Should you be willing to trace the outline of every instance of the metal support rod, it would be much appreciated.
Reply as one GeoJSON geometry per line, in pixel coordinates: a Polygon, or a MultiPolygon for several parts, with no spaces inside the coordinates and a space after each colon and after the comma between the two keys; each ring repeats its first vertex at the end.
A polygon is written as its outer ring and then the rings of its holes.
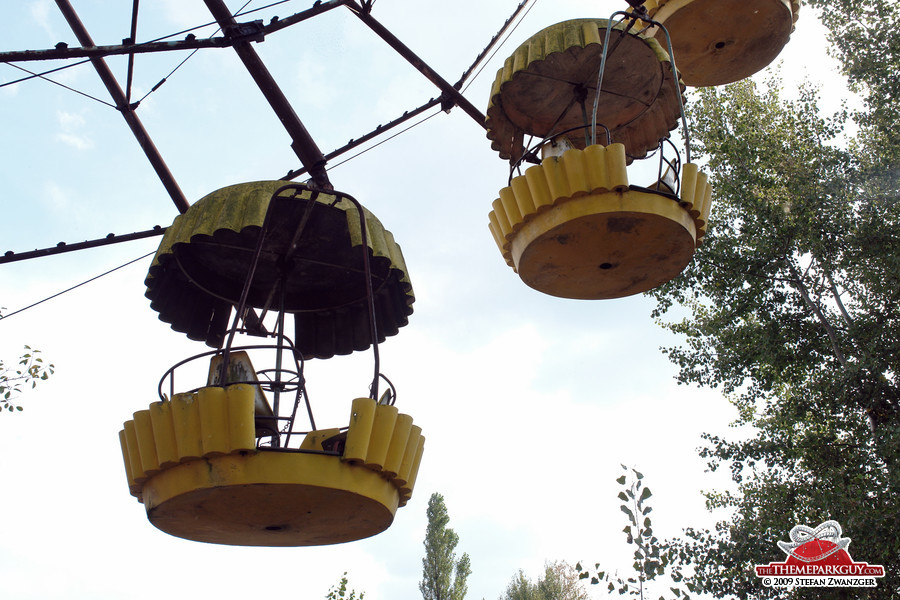
{"type": "MultiPolygon", "coordinates": [[[[168,168],[135,112],[129,108],[124,93],[105,61],[101,58],[91,58],[91,62],[110,94],[115,104],[123,116],[168,193],[178,209],[182,213],[186,212],[189,207],[189,203],[168,168]]],[[[79,42],[83,46],[93,46],[94,42],[68,0],[55,0],[58,6],[79,42]]]]}
{"type": "MultiPolygon", "coordinates": [[[[277,340],[276,353],[275,379],[273,389],[273,413],[277,419],[280,415],[280,400],[283,387],[282,375],[283,361],[284,328],[285,314],[284,310],[285,304],[286,289],[285,282],[286,276],[283,274],[280,284],[281,289],[279,311],[276,325],[277,329],[276,340],[277,340]]],[[[280,447],[280,428],[271,438],[273,447],[280,447]]],[[[290,422],[289,431],[293,429],[293,418],[290,422]]]]}
{"type": "MultiPolygon", "coordinates": [[[[132,42],[114,45],[96,46],[72,48],[61,46],[57,48],[40,50],[8,51],[0,52],[0,62],[22,62],[106,56],[115,55],[190,50],[208,48],[230,48],[240,37],[228,38],[224,37],[196,38],[190,35],[187,39],[178,41],[154,41],[138,43],[132,37],[132,42]]],[[[346,4],[347,0],[331,0],[316,5],[311,8],[282,19],[274,20],[260,28],[255,34],[265,36],[346,4]]]]}
{"type": "MultiPolygon", "coordinates": [[[[131,105],[131,96],[133,79],[134,65],[134,53],[128,53],[128,63],[126,85],[125,96],[126,94],[126,104],[131,105]]],[[[139,0],[133,0],[132,16],[130,34],[129,39],[132,44],[136,41],[139,4],[139,0]]]]}
{"type": "Polygon", "coordinates": [[[85,58],[99,58],[116,55],[150,53],[169,51],[177,51],[207,48],[226,48],[232,46],[232,41],[221,37],[176,41],[165,41],[94,46],[72,48],[64,47],[49,49],[0,52],[0,63],[27,62],[64,59],[85,58]]]}
{"type": "Polygon", "coordinates": [[[339,7],[346,4],[347,0],[330,0],[322,2],[316,2],[313,7],[285,18],[281,18],[276,21],[274,20],[264,27],[262,31],[266,35],[302,21],[339,7]]]}
{"type": "Polygon", "coordinates": [[[345,4],[361,20],[399,54],[428,79],[439,88],[450,103],[450,107],[457,105],[482,127],[486,129],[485,117],[473,104],[464,97],[462,93],[438,74],[410,49],[406,46],[384,26],[376,20],[360,6],[351,0],[345,4]]]}
{"type": "MultiPolygon", "coordinates": [[[[328,190],[333,189],[325,169],[325,158],[272,76],[250,43],[242,40],[234,43],[233,48],[241,60],[292,139],[291,147],[302,163],[309,171],[317,187],[328,190]]],[[[223,0],[203,0],[227,37],[237,24],[223,0]]]]}
{"type": "Polygon", "coordinates": [[[118,235],[110,234],[104,238],[69,244],[63,241],[53,247],[24,252],[18,252],[8,251],[0,257],[0,264],[14,262],[96,247],[146,238],[165,234],[166,228],[157,225],[153,229],[129,234],[118,235]]]}

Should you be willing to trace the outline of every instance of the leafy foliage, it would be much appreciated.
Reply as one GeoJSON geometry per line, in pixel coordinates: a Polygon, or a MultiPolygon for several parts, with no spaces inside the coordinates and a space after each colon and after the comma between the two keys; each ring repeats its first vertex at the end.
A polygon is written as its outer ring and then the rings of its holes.
{"type": "Polygon", "coordinates": [[[338,600],[342,599],[351,600],[363,600],[366,593],[362,592],[357,595],[357,591],[353,590],[348,591],[348,581],[347,572],[344,572],[338,586],[332,586],[326,596],[326,600],[338,600]]]}
{"type": "Polygon", "coordinates": [[[691,583],[717,597],[762,598],[823,598],[822,589],[772,590],[761,587],[751,568],[781,557],[776,545],[797,524],[813,525],[835,518],[853,540],[850,550],[854,559],[884,565],[887,574],[876,589],[854,592],[854,597],[895,598],[900,594],[900,389],[900,138],[896,119],[900,91],[895,73],[900,54],[900,7],[871,0],[811,0],[821,11],[846,73],[867,104],[864,110],[821,116],[818,90],[803,85],[794,101],[785,98],[777,79],[764,88],[746,80],[724,88],[698,90],[691,105],[695,152],[706,159],[715,195],[709,233],[690,267],[680,277],[655,291],[658,319],[677,304],[688,308],[691,316],[663,325],[685,336],[685,345],[665,350],[680,369],[678,382],[720,388],[739,410],[738,425],[750,426],[751,434],[733,441],[708,434],[702,452],[712,469],[729,468],[737,491],[708,494],[709,507],[731,509],[732,517],[712,531],[688,530],[675,555],[696,567],[691,583]],[[857,122],[857,136],[845,129],[850,116],[857,122]]]}
{"type": "Polygon", "coordinates": [[[471,572],[470,558],[465,552],[460,559],[456,560],[455,550],[459,540],[454,530],[448,527],[449,517],[443,496],[437,492],[430,497],[427,509],[427,518],[428,522],[424,544],[426,552],[423,562],[423,579],[418,586],[425,600],[463,600],[467,592],[467,579],[471,572]]]}
{"type": "MultiPolygon", "coordinates": [[[[627,516],[628,524],[623,530],[628,544],[635,546],[633,567],[633,574],[626,577],[600,570],[600,564],[595,564],[596,571],[593,575],[579,563],[575,567],[581,579],[589,579],[592,585],[604,584],[609,593],[626,594],[643,599],[650,596],[649,583],[666,574],[667,568],[674,586],[668,587],[673,597],[689,600],[691,596],[680,587],[683,579],[681,564],[671,561],[673,551],[665,542],[661,542],[653,533],[651,514],[652,508],[649,503],[652,493],[644,483],[643,474],[634,469],[628,474],[629,468],[621,466],[626,473],[615,480],[623,489],[617,496],[622,502],[620,509],[627,516]]],[[[693,583],[685,583],[684,587],[689,591],[694,591],[693,583]]],[[[659,600],[665,600],[665,596],[660,595],[659,600]]]]}
{"type": "Polygon", "coordinates": [[[47,380],[54,371],[54,364],[45,364],[38,350],[25,346],[24,352],[15,366],[8,366],[0,359],[0,413],[5,409],[9,411],[22,411],[23,407],[17,404],[16,399],[26,387],[34,388],[39,381],[47,380]]]}
{"type": "Polygon", "coordinates": [[[868,150],[881,162],[896,164],[900,161],[900,122],[897,118],[897,107],[900,102],[900,81],[896,74],[897,57],[900,52],[900,6],[895,2],[879,2],[872,0],[806,0],[810,6],[818,9],[820,17],[830,32],[831,53],[843,64],[843,71],[853,89],[862,95],[866,108],[854,114],[854,120],[862,127],[861,136],[868,140],[868,150]]]}
{"type": "Polygon", "coordinates": [[[546,564],[544,574],[533,583],[520,569],[512,579],[500,600],[588,600],[588,595],[581,585],[578,573],[572,565],[563,561],[559,561],[546,564]]]}

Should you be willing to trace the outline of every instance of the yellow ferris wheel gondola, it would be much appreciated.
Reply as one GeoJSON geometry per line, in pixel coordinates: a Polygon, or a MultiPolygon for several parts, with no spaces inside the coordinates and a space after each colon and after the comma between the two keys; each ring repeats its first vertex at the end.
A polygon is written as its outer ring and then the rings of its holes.
{"type": "MultiPolygon", "coordinates": [[[[525,150],[524,135],[546,138],[574,130],[568,139],[577,149],[593,143],[586,140],[584,125],[593,104],[597,108],[596,119],[606,130],[611,138],[624,145],[629,160],[646,156],[676,127],[681,113],[679,84],[668,54],[655,39],[646,37],[625,23],[602,19],[577,19],[559,23],[546,28],[528,39],[505,61],[493,84],[486,118],[487,136],[502,158],[518,162],[525,150]],[[605,73],[602,88],[597,90],[597,75],[603,65],[605,73]]],[[[606,143],[603,137],[597,143],[606,143]]]]}
{"type": "Polygon", "coordinates": [[[397,331],[411,311],[412,294],[402,257],[389,232],[350,195],[279,182],[260,182],[224,188],[198,202],[167,231],[147,278],[148,294],[161,318],[177,329],[219,348],[177,363],[160,379],[159,400],[133,414],[119,434],[129,491],[144,505],[151,524],[172,535],[201,542],[255,546],[302,546],[340,543],[368,537],[386,529],[411,496],[425,445],[420,427],[394,407],[397,392],[380,370],[378,343],[397,331]],[[352,401],[349,421],[327,429],[317,426],[305,384],[304,360],[370,347],[376,361],[368,396],[352,401]],[[175,374],[182,366],[210,356],[209,375],[202,386],[176,389],[175,374]],[[309,315],[309,319],[295,319],[296,344],[285,333],[285,314],[309,315]],[[267,356],[265,368],[255,369],[250,354],[267,356]],[[237,335],[265,340],[237,347],[237,335]],[[298,425],[304,405],[310,425],[305,431],[298,425]],[[379,380],[387,380],[390,390],[379,396],[379,380]],[[250,318],[248,307],[261,308],[263,314],[250,318]],[[225,319],[233,309],[235,316],[230,329],[225,319]]]}
{"type": "MultiPolygon", "coordinates": [[[[679,70],[686,85],[699,87],[723,85],[746,78],[763,69],[773,61],[788,42],[799,16],[800,0],[645,0],[642,7],[650,18],[663,25],[670,35],[679,70]]],[[[657,26],[653,30],[657,39],[665,43],[665,33],[657,26]]]]}

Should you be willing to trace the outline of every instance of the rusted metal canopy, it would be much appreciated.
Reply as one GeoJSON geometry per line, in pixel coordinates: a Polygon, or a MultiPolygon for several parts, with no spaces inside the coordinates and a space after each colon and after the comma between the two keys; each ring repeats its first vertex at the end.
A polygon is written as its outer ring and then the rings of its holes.
{"type": "MultiPolygon", "coordinates": [[[[603,41],[610,22],[602,19],[580,19],[562,22],[544,29],[521,45],[499,70],[492,89],[487,115],[488,137],[502,158],[517,160],[524,152],[523,135],[530,135],[542,138],[570,129],[589,125],[603,51],[603,41]]],[[[596,121],[610,130],[612,141],[624,144],[628,158],[642,158],[676,127],[680,113],[677,84],[668,55],[657,41],[628,30],[626,24],[618,24],[612,29],[596,121]]],[[[569,139],[578,149],[585,146],[585,133],[580,130],[570,134],[569,139]]],[[[605,132],[598,132],[598,143],[606,144],[605,132]]]]}
{"type": "MultiPolygon", "coordinates": [[[[775,59],[787,43],[797,20],[800,6],[800,0],[646,0],[644,4],[650,17],[662,23],[671,36],[677,66],[686,85],[701,87],[727,84],[746,78],[763,69],[775,59]]],[[[665,44],[665,34],[658,27],[654,37],[665,44]]]]}
{"type": "MultiPolygon", "coordinates": [[[[296,331],[295,345],[304,357],[325,358],[368,348],[371,344],[359,216],[353,204],[337,193],[311,193],[272,196],[285,182],[252,182],[223,188],[201,199],[168,228],[145,281],[151,305],[174,329],[217,348],[222,343],[231,306],[239,304],[263,228],[265,233],[247,297],[247,306],[295,314],[296,331]]],[[[366,210],[367,243],[380,342],[406,324],[414,299],[402,253],[390,233],[366,210]]]]}

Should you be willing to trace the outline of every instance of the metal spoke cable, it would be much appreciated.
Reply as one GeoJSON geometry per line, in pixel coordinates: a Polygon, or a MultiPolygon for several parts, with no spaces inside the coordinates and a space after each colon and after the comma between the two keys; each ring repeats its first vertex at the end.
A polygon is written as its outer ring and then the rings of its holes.
{"type": "MultiPolygon", "coordinates": [[[[45,75],[89,63],[91,58],[38,73],[29,70],[11,62],[5,64],[30,74],[29,76],[7,82],[0,83],[0,88],[9,86],[33,79],[41,79],[57,85],[75,93],[82,95],[112,108],[118,108],[113,104],[71,87],[49,78],[45,75]]],[[[163,36],[140,44],[134,44],[138,46],[145,44],[154,43],[178,36],[211,26],[216,25],[215,21],[163,36]]],[[[134,105],[138,104],[165,82],[167,78],[183,65],[185,61],[196,53],[196,49],[153,88],[134,105]]],[[[244,8],[253,0],[249,0],[240,10],[244,8]]],[[[214,36],[219,30],[218,28],[210,37],[214,36]]]]}
{"type": "MultiPolygon", "coordinates": [[[[485,60],[461,91],[465,92],[470,87],[474,81],[481,73],[487,65],[495,56],[522,23],[527,15],[534,7],[537,3],[537,0],[534,0],[519,20],[506,35],[504,39],[500,42],[490,55],[487,60],[485,60]]],[[[468,71],[463,77],[468,77],[468,71]]]]}
{"type": "MultiPolygon", "coordinates": [[[[156,84],[142,97],[135,103],[131,106],[135,107],[145,100],[149,95],[161,87],[165,82],[191,58],[199,51],[199,48],[195,49],[177,65],[164,77],[156,84]]],[[[247,7],[253,0],[247,0],[241,8],[234,14],[239,15],[243,9],[247,7]]],[[[210,38],[214,37],[222,28],[218,27],[209,37],[210,38]]]]}
{"type": "Polygon", "coordinates": [[[151,252],[118,266],[78,284],[34,303],[5,315],[0,316],[0,320],[5,319],[29,309],[89,283],[116,271],[155,254],[156,250],[151,252]]]}
{"type": "Polygon", "coordinates": [[[254,13],[260,11],[282,4],[288,3],[293,0],[280,0],[251,10],[243,11],[247,4],[234,14],[234,17],[242,16],[254,13]]]}
{"type": "MultiPolygon", "coordinates": [[[[111,103],[56,81],[46,77],[39,73],[35,73],[25,68],[15,64],[7,63],[12,67],[30,74],[30,77],[7,83],[0,85],[0,87],[26,80],[35,78],[39,78],[59,86],[67,90],[89,98],[114,109],[118,108],[111,103]]],[[[83,61],[76,64],[83,64],[90,61],[83,61]]],[[[72,67],[77,65],[68,65],[72,67]]]]}
{"type": "Polygon", "coordinates": [[[381,140],[377,143],[351,156],[340,162],[325,168],[329,171],[364,154],[369,151],[419,125],[439,114],[441,111],[437,111],[390,136],[381,140]]]}
{"type": "Polygon", "coordinates": [[[52,73],[71,68],[90,62],[90,59],[86,59],[73,64],[65,65],[39,73],[35,73],[24,68],[18,66],[10,62],[5,62],[9,66],[14,67],[31,74],[30,76],[7,82],[0,84],[0,88],[37,78],[43,78],[53,83],[58,83],[45,77],[43,77],[52,73]]]}

